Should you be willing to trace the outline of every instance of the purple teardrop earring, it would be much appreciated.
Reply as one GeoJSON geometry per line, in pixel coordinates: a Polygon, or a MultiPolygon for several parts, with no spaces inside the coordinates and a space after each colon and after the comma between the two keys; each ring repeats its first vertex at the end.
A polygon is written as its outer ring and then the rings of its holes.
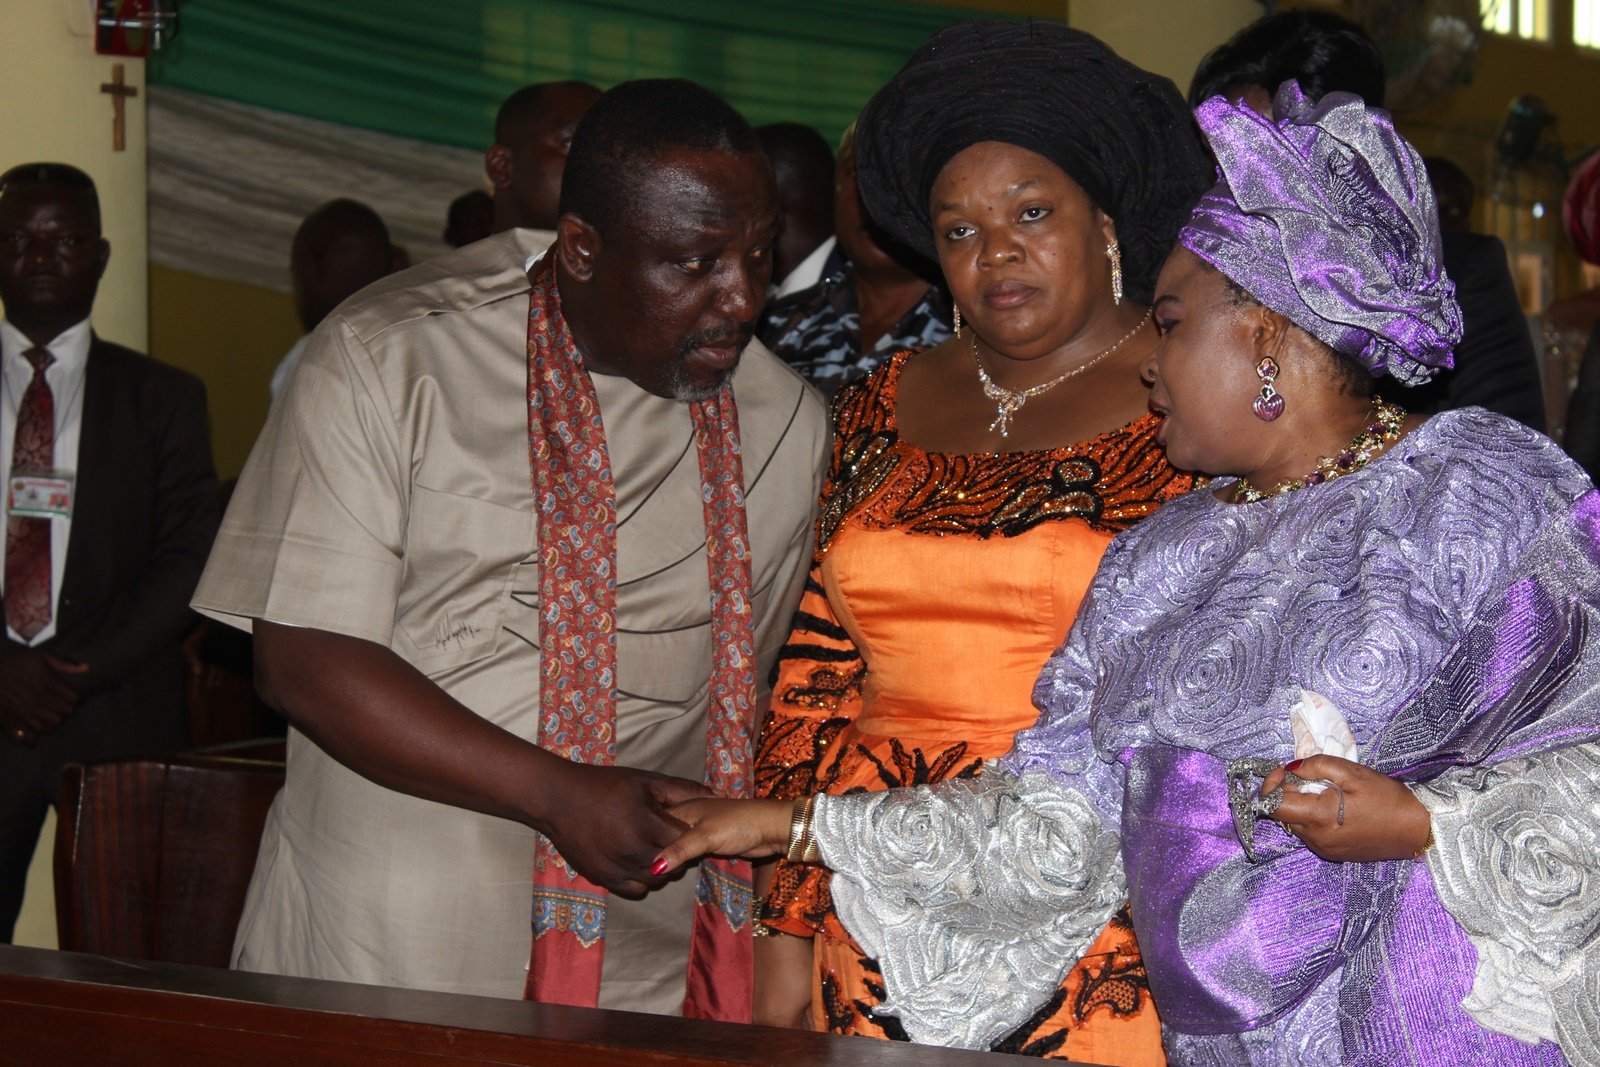
{"type": "Polygon", "coordinates": [[[1256,417],[1266,422],[1275,421],[1283,412],[1285,404],[1283,396],[1275,391],[1275,381],[1280,369],[1275,360],[1270,356],[1264,356],[1257,364],[1255,370],[1262,383],[1261,391],[1252,404],[1252,409],[1256,417]]]}

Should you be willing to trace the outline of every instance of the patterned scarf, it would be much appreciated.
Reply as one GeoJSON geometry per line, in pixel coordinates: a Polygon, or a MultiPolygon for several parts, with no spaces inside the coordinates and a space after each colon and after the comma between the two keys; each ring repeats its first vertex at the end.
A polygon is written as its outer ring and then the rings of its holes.
{"type": "MultiPolygon", "coordinates": [[[[554,754],[581,763],[612,765],[616,755],[616,512],[615,489],[597,395],[560,310],[553,254],[533,268],[528,337],[529,442],[540,561],[540,745],[554,754]]],[[[736,410],[730,386],[717,395],[690,405],[702,483],[714,650],[709,689],[706,784],[723,796],[750,796],[755,679],[751,568],[736,410]]],[[[591,1007],[597,1005],[604,947],[606,892],[578,875],[542,835],[536,845],[532,912],[533,940],[526,999],[591,1007]]],[[[749,1022],[751,997],[750,868],[745,861],[711,859],[699,867],[684,1016],[749,1022]]]]}

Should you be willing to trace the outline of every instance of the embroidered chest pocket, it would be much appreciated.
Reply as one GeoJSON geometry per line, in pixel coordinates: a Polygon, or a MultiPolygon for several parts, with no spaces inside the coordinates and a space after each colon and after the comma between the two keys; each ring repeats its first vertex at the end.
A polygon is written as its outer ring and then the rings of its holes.
{"type": "Polygon", "coordinates": [[[709,610],[709,590],[704,553],[697,553],[669,570],[618,588],[618,687],[622,695],[653,704],[686,707],[701,702],[711,669],[712,643],[709,610]]]}
{"type": "Polygon", "coordinates": [[[408,513],[401,592],[397,604],[395,651],[427,675],[434,675],[490,655],[504,638],[502,625],[517,564],[533,551],[533,515],[530,510],[503,506],[414,484],[408,513]]]}

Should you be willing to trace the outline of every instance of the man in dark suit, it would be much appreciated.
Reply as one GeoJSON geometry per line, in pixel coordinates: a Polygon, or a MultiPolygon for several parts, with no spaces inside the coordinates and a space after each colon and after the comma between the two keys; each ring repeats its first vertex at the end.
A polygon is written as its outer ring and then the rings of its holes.
{"type": "Polygon", "coordinates": [[[87,322],[110,249],[101,232],[98,196],[87,174],[63,164],[26,164],[0,176],[0,379],[0,467],[8,476],[0,503],[5,519],[4,632],[0,645],[0,943],[11,938],[35,841],[65,764],[174,751],[185,744],[184,671],[179,641],[192,619],[187,608],[215,532],[217,490],[209,443],[204,388],[197,378],[95,337],[87,322]]]}

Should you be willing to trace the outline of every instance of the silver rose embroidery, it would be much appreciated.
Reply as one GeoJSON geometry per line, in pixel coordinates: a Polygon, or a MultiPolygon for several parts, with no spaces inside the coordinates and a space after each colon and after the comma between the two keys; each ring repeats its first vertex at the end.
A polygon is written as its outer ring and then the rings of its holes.
{"type": "Polygon", "coordinates": [[[899,1017],[913,1041],[981,1049],[1027,1019],[1048,997],[1125,897],[1118,839],[1087,800],[1040,771],[1015,777],[990,765],[983,777],[909,790],[819,798],[815,824],[825,863],[834,870],[833,897],[840,919],[865,951],[880,962],[887,994],[878,1011],[899,1017]]]}
{"type": "Polygon", "coordinates": [[[1556,1039],[1571,1063],[1599,1067],[1600,999],[1600,746],[1590,744],[1564,748],[1520,760],[1450,773],[1415,790],[1432,815],[1438,845],[1428,855],[1428,865],[1441,901],[1471,938],[1480,958],[1473,988],[1462,1006],[1485,1026],[1525,1040],[1556,1039]]]}

